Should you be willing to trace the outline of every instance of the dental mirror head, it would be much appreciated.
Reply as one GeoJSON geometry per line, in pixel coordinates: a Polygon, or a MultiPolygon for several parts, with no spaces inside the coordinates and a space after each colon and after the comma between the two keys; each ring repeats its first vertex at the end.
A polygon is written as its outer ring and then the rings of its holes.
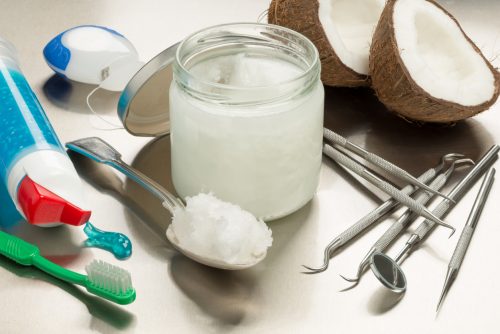
{"type": "Polygon", "coordinates": [[[48,65],[57,73],[66,77],[71,80],[88,84],[100,85],[101,88],[112,91],[122,91],[130,79],[145,64],[138,59],[138,54],[131,42],[118,32],[106,27],[91,25],[82,25],[67,30],[54,37],[45,47],[43,51],[44,57],[48,65]]]}
{"type": "Polygon", "coordinates": [[[378,280],[386,287],[392,291],[397,293],[401,293],[405,292],[407,284],[406,279],[404,273],[398,264],[391,258],[385,254],[380,252],[377,252],[372,255],[370,263],[370,267],[372,271],[378,280]]]}

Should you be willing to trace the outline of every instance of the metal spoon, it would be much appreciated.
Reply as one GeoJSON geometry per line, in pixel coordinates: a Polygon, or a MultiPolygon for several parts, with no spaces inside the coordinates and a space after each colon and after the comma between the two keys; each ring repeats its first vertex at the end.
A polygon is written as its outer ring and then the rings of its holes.
{"type": "MultiPolygon", "coordinates": [[[[150,192],[163,202],[161,203],[173,216],[177,210],[184,210],[185,206],[183,202],[156,182],[124,162],[121,158],[121,154],[105,141],[96,137],[89,137],[66,143],[67,148],[100,163],[106,164],[118,170],[150,192]]],[[[247,263],[230,263],[195,253],[181,246],[170,224],[166,232],[167,238],[176,250],[195,261],[211,267],[228,270],[238,270],[248,268],[253,266],[265,258],[266,254],[265,252],[251,262],[247,263]]]]}

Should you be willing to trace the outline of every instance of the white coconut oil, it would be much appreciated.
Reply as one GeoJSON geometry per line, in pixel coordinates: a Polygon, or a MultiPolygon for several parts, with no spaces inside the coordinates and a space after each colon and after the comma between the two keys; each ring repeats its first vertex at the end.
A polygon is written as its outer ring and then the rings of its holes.
{"type": "MultiPolygon", "coordinates": [[[[311,64],[301,63],[292,57],[287,57],[265,49],[241,48],[233,52],[214,52],[196,61],[187,62],[179,67],[190,75],[185,76],[174,69],[174,80],[170,89],[170,109],[173,183],[177,191],[182,197],[193,196],[201,192],[213,192],[218,198],[238,205],[260,218],[269,220],[284,216],[300,208],[312,198],[317,188],[322,154],[324,90],[319,78],[319,65],[317,59],[313,59],[315,73],[311,74],[311,64]]],[[[313,49],[313,56],[317,58],[317,51],[313,49]]]]}
{"type": "Polygon", "coordinates": [[[186,208],[177,208],[174,214],[171,227],[181,248],[186,249],[193,253],[207,258],[232,264],[247,264],[254,263],[265,255],[268,249],[272,244],[272,232],[262,220],[258,220],[250,213],[233,204],[221,201],[212,194],[201,193],[193,197],[186,197],[186,208]]]}

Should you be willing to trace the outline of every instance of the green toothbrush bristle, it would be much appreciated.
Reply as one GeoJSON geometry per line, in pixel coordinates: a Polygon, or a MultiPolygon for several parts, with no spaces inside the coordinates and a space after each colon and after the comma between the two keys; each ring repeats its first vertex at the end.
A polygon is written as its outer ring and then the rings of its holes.
{"type": "Polygon", "coordinates": [[[89,284],[87,285],[87,289],[91,292],[108,299],[121,304],[127,304],[135,300],[135,291],[133,288],[130,273],[126,270],[100,260],[95,260],[86,266],[89,284]]]}

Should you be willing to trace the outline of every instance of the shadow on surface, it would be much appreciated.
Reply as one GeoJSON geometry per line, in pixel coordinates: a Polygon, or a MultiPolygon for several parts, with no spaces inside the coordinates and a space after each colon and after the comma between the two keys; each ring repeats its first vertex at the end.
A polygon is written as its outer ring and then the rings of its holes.
{"type": "Polygon", "coordinates": [[[325,112],[325,126],[337,132],[370,151],[379,155],[405,169],[414,175],[418,175],[437,163],[443,154],[452,152],[461,153],[475,160],[490,148],[494,143],[492,136],[481,124],[473,119],[466,120],[453,125],[443,125],[431,124],[421,125],[410,123],[388,111],[383,104],[379,102],[371,89],[365,88],[351,89],[326,87],[325,112]]]}
{"type": "MultiPolygon", "coordinates": [[[[171,154],[170,145],[170,136],[166,136],[156,138],[143,147],[131,164],[136,169],[140,171],[158,183],[164,188],[176,196],[176,193],[171,178],[171,173],[170,158],[171,154]]],[[[170,212],[164,208],[160,200],[136,183],[127,178],[124,185],[124,189],[129,196],[135,199],[135,204],[143,211],[148,213],[151,219],[165,237],[165,232],[172,219],[170,212]]]]}
{"type": "Polygon", "coordinates": [[[172,257],[170,267],[170,274],[176,284],[184,294],[200,307],[205,313],[224,324],[233,326],[238,324],[242,321],[246,314],[254,310],[257,306],[253,304],[251,296],[255,286],[256,281],[251,269],[239,271],[230,271],[211,268],[197,263],[179,254],[172,257]]]}
{"type": "Polygon", "coordinates": [[[376,315],[380,315],[384,314],[388,312],[393,308],[401,301],[404,296],[404,293],[397,293],[390,290],[384,287],[379,287],[374,293],[371,297],[368,302],[368,310],[371,314],[376,315]]]}
{"type": "MultiPolygon", "coordinates": [[[[73,227],[62,225],[57,227],[45,228],[31,225],[24,220],[5,230],[6,232],[14,235],[28,242],[37,246],[40,250],[41,254],[56,263],[62,266],[65,266],[71,263],[80,256],[83,248],[82,242],[74,239],[74,235],[69,229],[79,229],[79,227],[73,227]]],[[[82,241],[84,238],[84,234],[82,231],[82,241]]]]}
{"type": "MultiPolygon", "coordinates": [[[[300,260],[295,257],[291,257],[291,254],[288,249],[293,246],[295,242],[300,242],[300,232],[311,228],[315,229],[316,228],[315,224],[305,224],[312,213],[312,203],[313,199],[296,212],[282,218],[268,222],[266,223],[272,231],[273,242],[272,247],[268,249],[267,255],[263,263],[269,268],[277,268],[278,265],[282,266],[283,265],[290,266],[287,269],[291,268],[290,264],[300,260]],[[289,261],[283,262],[283,256],[289,257],[289,261]]],[[[293,270],[300,270],[300,268],[293,268],[293,270]]],[[[308,256],[308,254],[300,254],[304,256],[308,256]]]]}
{"type": "MultiPolygon", "coordinates": [[[[19,277],[29,279],[34,279],[46,282],[50,284],[58,287],[82,302],[87,308],[92,317],[96,318],[117,329],[123,330],[131,326],[135,321],[135,316],[129,312],[101,298],[88,294],[75,286],[55,278],[35,268],[18,265],[18,264],[3,257],[0,257],[0,267],[4,268],[19,277]]],[[[93,327],[101,332],[105,332],[105,328],[99,329],[100,325],[92,319],[93,327]]]]}
{"type": "MultiPolygon", "coordinates": [[[[43,91],[49,101],[58,107],[67,111],[87,114],[91,113],[86,103],[87,95],[97,86],[72,81],[54,73],[43,85],[43,91]]],[[[91,96],[91,104],[94,109],[99,112],[108,110],[114,111],[116,108],[118,93],[99,89],[91,96]]]]}

